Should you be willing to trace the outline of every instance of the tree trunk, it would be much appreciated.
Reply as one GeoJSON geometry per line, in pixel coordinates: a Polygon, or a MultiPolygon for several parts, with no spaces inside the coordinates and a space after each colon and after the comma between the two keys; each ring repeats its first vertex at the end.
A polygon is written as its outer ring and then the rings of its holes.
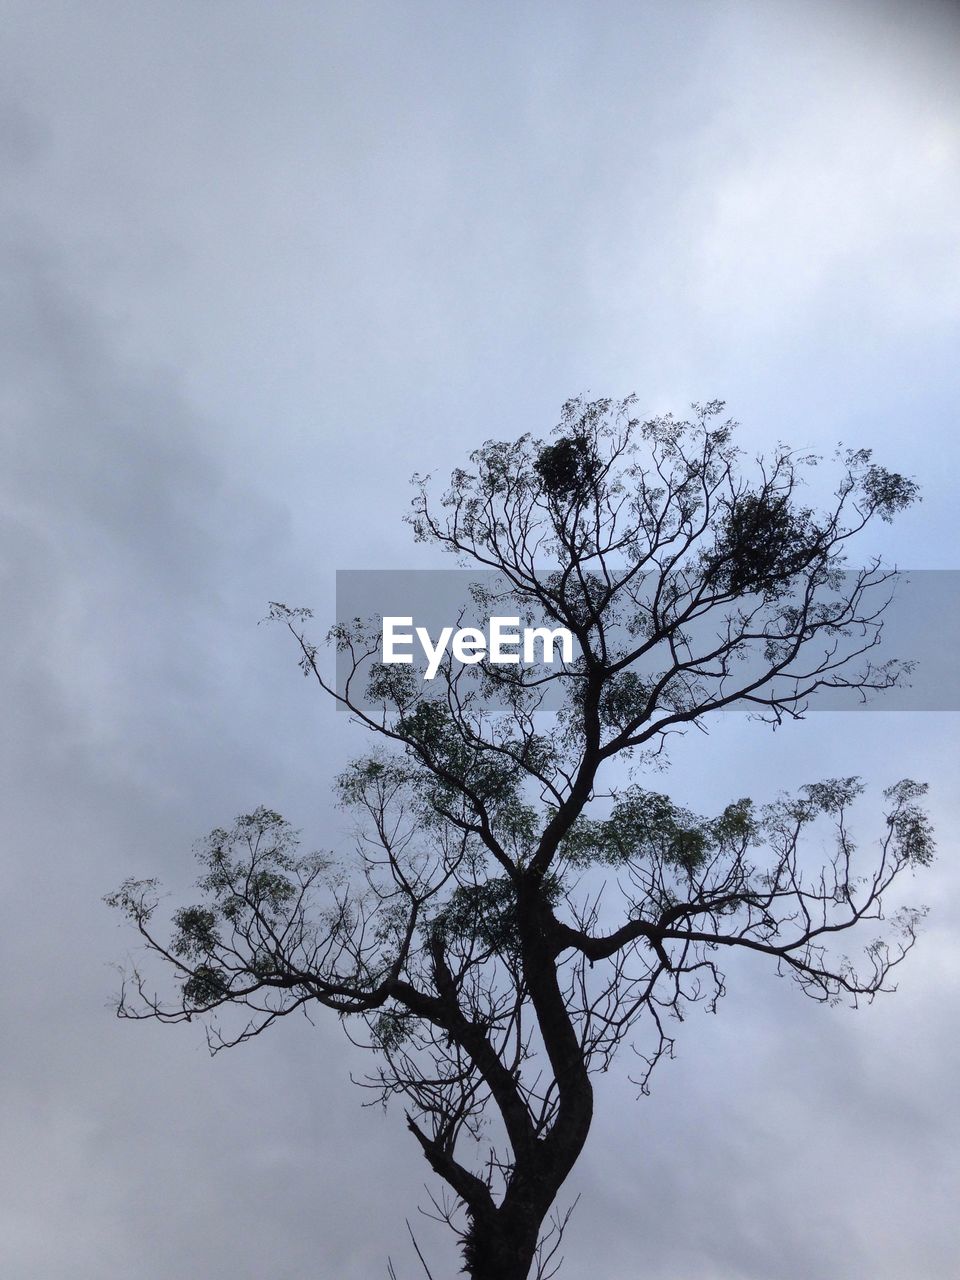
{"type": "Polygon", "coordinates": [[[471,1280],[528,1280],[534,1260],[540,1224],[524,1224],[522,1228],[512,1230],[498,1221],[484,1225],[474,1224],[464,1247],[465,1271],[471,1280]]]}
{"type": "Polygon", "coordinates": [[[529,1280],[541,1230],[566,1174],[542,1168],[535,1170],[528,1167],[517,1171],[502,1204],[491,1213],[474,1219],[464,1245],[465,1271],[471,1280],[529,1280]]]}

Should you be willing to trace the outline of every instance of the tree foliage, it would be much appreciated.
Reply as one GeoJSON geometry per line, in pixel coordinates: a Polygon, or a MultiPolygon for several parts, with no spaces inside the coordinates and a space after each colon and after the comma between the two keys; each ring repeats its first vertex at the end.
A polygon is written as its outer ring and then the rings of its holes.
{"type": "Polygon", "coordinates": [[[892,576],[875,561],[851,571],[846,546],[873,519],[889,520],[917,497],[913,481],[877,466],[867,450],[840,454],[834,498],[820,510],[799,501],[805,474],[820,461],[779,445],[768,459],[745,465],[718,401],[696,408],[690,420],[636,418],[632,400],[568,401],[552,440],[487,441],[436,500],[429,478],[418,479],[410,520],[416,537],[494,574],[474,589],[478,605],[568,627],[577,639],[575,659],[556,668],[445,665],[429,687],[410,667],[381,664],[376,624],[338,625],[330,635],[350,671],[344,689],[334,687],[306,630],[310,611],[271,607],[297,640],[304,672],[346,705],[380,745],[344,770],[337,798],[358,819],[355,849],[322,855],[301,853],[298,835],[279,814],[260,807],[201,844],[200,901],[174,913],[171,934],[156,929],[157,883],[129,880],[112,897],[179,981],[175,999],[160,999],[135,972],[120,997],[120,1015],[176,1022],[205,1017],[214,1049],[258,1035],[279,1017],[326,1006],[376,1055],[367,1085],[383,1100],[402,1099],[409,1128],[443,1187],[432,1206],[461,1236],[465,1270],[476,1280],[515,1280],[552,1274],[563,1217],[543,1226],[591,1128],[594,1073],[605,1070],[624,1041],[637,1047],[643,1092],[655,1062],[672,1051],[671,1022],[696,1000],[713,1007],[724,989],[723,956],[740,949],[765,958],[817,1001],[872,999],[913,944],[919,909],[884,910],[895,879],[931,861],[933,842],[917,782],[888,787],[876,839],[858,848],[849,827],[863,788],[854,777],[819,782],[762,804],[737,797],[715,816],[700,815],[646,784],[669,736],[736,705],[774,723],[801,716],[818,689],[841,686],[865,695],[895,685],[905,667],[872,661],[892,576]],[[857,925],[862,945],[857,963],[835,949],[837,936],[857,925]],[[216,1020],[233,1005],[246,1009],[246,1021],[216,1020]]]}

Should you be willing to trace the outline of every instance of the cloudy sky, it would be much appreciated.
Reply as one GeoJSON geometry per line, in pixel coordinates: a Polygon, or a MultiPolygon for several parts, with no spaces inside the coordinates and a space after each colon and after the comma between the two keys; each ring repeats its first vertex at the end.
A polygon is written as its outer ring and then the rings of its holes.
{"type": "MultiPolygon", "coordinates": [[[[960,307],[960,15],[951,3],[614,2],[597,5],[98,0],[91,4],[4,0],[0,61],[0,210],[4,719],[0,1249],[5,1277],[53,1280],[301,1280],[381,1277],[391,1251],[403,1280],[418,1274],[404,1234],[428,1173],[398,1115],[365,1110],[347,1075],[364,1067],[333,1025],[294,1023],[211,1061],[200,1028],[116,1023],[108,1005],[131,940],[100,901],[125,875],[159,875],[174,889],[193,881],[192,841],[260,802],[281,810],[314,846],[332,845],[339,830],[328,787],[357,742],[303,681],[284,633],[256,626],[271,598],[309,606],[331,620],[335,569],[425,567],[435,562],[401,524],[412,470],[445,472],[484,438],[550,430],[567,396],[636,394],[649,414],[723,397],[753,452],[782,439],[815,450],[862,443],[921,481],[925,502],[866,545],[906,568],[956,568],[960,307]]],[[[567,1240],[568,1272],[619,1280],[948,1280],[956,1271],[960,950],[955,713],[870,712],[817,714],[776,734],[733,715],[677,750],[668,784],[679,800],[705,808],[835,774],[862,773],[873,792],[904,774],[929,780],[941,858],[914,893],[932,912],[897,994],[860,1013],[817,1008],[757,965],[736,966],[718,1017],[692,1013],[649,1098],[635,1103],[627,1064],[600,1082],[596,1128],[566,1200],[584,1192],[567,1240]]],[[[421,1233],[439,1276],[456,1272],[446,1239],[421,1233]]]]}

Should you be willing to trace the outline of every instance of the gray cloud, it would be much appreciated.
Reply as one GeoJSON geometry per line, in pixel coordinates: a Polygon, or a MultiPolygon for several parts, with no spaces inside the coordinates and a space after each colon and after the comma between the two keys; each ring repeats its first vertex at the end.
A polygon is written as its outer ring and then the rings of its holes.
{"type": "MultiPolygon", "coordinates": [[[[955,569],[957,204],[960,151],[956,21],[949,6],[742,4],[724,6],[498,7],[203,4],[6,7],[0,130],[2,496],[4,865],[2,1113],[5,1136],[0,1234],[12,1278],[382,1276],[387,1251],[415,1275],[403,1234],[427,1173],[398,1116],[365,1110],[346,1076],[364,1065],[331,1025],[288,1024],[243,1050],[208,1060],[199,1030],[115,1024],[106,1006],[130,940],[99,902],[124,874],[160,874],[173,891],[189,890],[193,839],[260,801],[281,809],[315,846],[338,839],[328,783],[359,740],[303,683],[283,634],[255,626],[271,597],[316,606],[319,630],[332,615],[334,569],[431,565],[400,524],[409,471],[447,469],[486,436],[548,430],[568,394],[637,392],[651,412],[725,394],[752,450],[785,438],[814,449],[866,442],[923,482],[926,503],[875,543],[902,566],[955,569]]],[[[624,1068],[600,1080],[597,1128],[569,1196],[584,1190],[567,1246],[569,1273],[734,1280],[843,1274],[853,1280],[952,1276],[957,1243],[947,1196],[957,1177],[956,1026],[960,881],[953,867],[956,725],[948,714],[823,715],[773,734],[733,716],[678,746],[663,785],[702,809],[828,775],[861,771],[876,791],[902,773],[929,778],[943,856],[915,894],[933,913],[898,995],[855,1015],[817,1009],[755,966],[738,967],[717,1018],[689,1017],[649,1099],[636,1102],[624,1068]]],[[[444,1242],[423,1229],[433,1257],[451,1259],[444,1242]]]]}

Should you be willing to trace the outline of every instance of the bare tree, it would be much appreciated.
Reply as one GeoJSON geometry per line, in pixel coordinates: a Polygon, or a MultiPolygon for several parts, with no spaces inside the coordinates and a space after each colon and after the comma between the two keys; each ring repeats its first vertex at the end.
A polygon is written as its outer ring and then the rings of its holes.
{"type": "Polygon", "coordinates": [[[380,742],[341,775],[338,795],[359,817],[355,851],[304,856],[287,821],[263,807],[209,836],[200,849],[202,902],[176,912],[169,934],[155,931],[156,881],[128,881],[109,901],[130,914],[147,945],[175,971],[178,995],[162,1001],[135,971],[119,998],[119,1015],[179,1022],[205,1016],[214,1050],[258,1035],[280,1017],[322,1006],[337,1012],[351,1036],[375,1051],[376,1070],[364,1083],[385,1101],[402,1098],[408,1127],[441,1184],[430,1211],[456,1229],[472,1280],[517,1280],[554,1274],[565,1215],[548,1216],[589,1135],[594,1076],[628,1040],[640,1053],[643,1092],[655,1062],[672,1051],[671,1024],[689,1001],[715,1002],[723,991],[722,957],[738,949],[765,957],[817,1001],[872,999],[914,942],[919,909],[883,910],[894,880],[932,858],[931,828],[917,802],[925,787],[907,780],[889,787],[875,845],[854,845],[848,815],[862,789],[855,777],[820,782],[761,806],[739,797],[715,817],[700,816],[640,782],[670,735],[738,704],[775,723],[800,715],[820,688],[878,691],[897,683],[904,667],[871,661],[892,579],[879,563],[845,571],[845,544],[876,517],[886,521],[916,498],[915,483],[875,464],[867,450],[838,456],[839,486],[822,511],[798,500],[806,469],[819,461],[779,446],[770,458],[745,465],[719,403],[697,406],[691,421],[636,419],[633,400],[570,401],[550,444],[530,437],[482,445],[436,503],[418,478],[411,521],[416,535],[497,576],[476,586],[477,604],[569,629],[577,654],[558,666],[445,663],[436,680],[423,681],[413,667],[383,664],[376,624],[339,625],[331,635],[350,673],[338,690],[304,631],[309,611],[271,606],[297,639],[303,669],[380,742]],[[857,964],[834,950],[837,934],[873,921],[857,964]],[[248,1011],[242,1025],[215,1021],[228,1005],[248,1011]]]}

